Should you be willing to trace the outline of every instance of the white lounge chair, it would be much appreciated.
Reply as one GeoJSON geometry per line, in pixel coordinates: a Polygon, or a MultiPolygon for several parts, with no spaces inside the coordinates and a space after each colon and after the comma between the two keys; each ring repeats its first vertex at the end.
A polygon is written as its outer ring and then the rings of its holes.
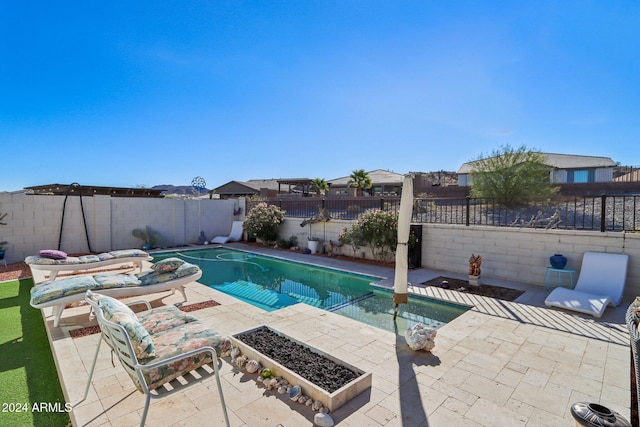
{"type": "Polygon", "coordinates": [[[600,318],[608,305],[616,306],[621,302],[625,285],[628,261],[628,255],[596,252],[585,252],[577,283],[574,289],[559,287],[554,289],[545,300],[545,305],[549,307],[555,307],[584,313],[600,318]]]}
{"type": "Polygon", "coordinates": [[[42,309],[53,307],[54,327],[58,326],[63,311],[68,304],[84,300],[86,290],[96,291],[114,297],[124,297],[140,295],[179,289],[185,302],[187,298],[184,286],[201,278],[202,272],[198,266],[190,264],[176,258],[169,258],[158,262],[152,265],[152,270],[133,274],[107,274],[85,275],[76,276],[53,281],[48,281],[34,286],[31,290],[30,304],[33,308],[42,309]],[[170,264],[172,269],[164,268],[170,264]]]}
{"type": "Polygon", "coordinates": [[[56,259],[39,256],[29,256],[25,258],[25,262],[30,268],[34,277],[34,270],[49,272],[49,280],[55,280],[59,271],[77,271],[88,270],[116,264],[123,264],[131,262],[141,271],[143,261],[149,261],[153,259],[147,252],[137,249],[127,249],[107,252],[96,255],[86,255],[78,257],[67,256],[56,259]]]}
{"type": "Polygon", "coordinates": [[[211,243],[223,244],[231,241],[233,242],[241,240],[243,232],[243,221],[234,221],[229,235],[227,236],[220,236],[214,237],[211,241],[211,243]]]}
{"type": "MultiPolygon", "coordinates": [[[[225,425],[230,425],[218,369],[219,357],[223,352],[230,351],[231,345],[229,338],[221,336],[194,317],[181,314],[177,308],[170,306],[153,310],[145,301],[148,311],[136,314],[121,302],[106,296],[87,291],[85,299],[93,308],[101,331],[101,337],[98,341],[83,399],[87,398],[89,389],[99,354],[102,341],[106,342],[117,357],[139,391],[145,394],[145,404],[140,422],[141,427],[145,425],[151,398],[161,398],[182,390],[188,386],[215,377],[225,425]]],[[[209,419],[208,425],[221,425],[222,419],[209,419]]],[[[214,402],[204,402],[207,406],[214,402]]]]}

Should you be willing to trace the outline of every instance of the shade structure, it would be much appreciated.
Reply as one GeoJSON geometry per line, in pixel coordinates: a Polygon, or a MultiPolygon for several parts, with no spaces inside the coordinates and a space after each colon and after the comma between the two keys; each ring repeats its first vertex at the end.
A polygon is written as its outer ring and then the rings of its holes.
{"type": "Polygon", "coordinates": [[[395,318],[397,314],[398,303],[399,304],[408,302],[407,288],[408,280],[408,245],[413,207],[413,177],[410,175],[405,175],[403,183],[398,221],[398,241],[396,251],[395,267],[394,286],[394,294],[393,299],[396,306],[395,318]]]}

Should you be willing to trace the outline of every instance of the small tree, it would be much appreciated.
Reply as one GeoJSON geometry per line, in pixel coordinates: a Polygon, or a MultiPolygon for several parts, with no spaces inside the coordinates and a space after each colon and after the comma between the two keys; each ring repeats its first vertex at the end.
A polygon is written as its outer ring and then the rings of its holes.
{"type": "Polygon", "coordinates": [[[352,172],[349,178],[347,185],[353,188],[353,187],[357,188],[357,196],[362,196],[363,192],[363,189],[368,189],[372,187],[372,181],[368,173],[363,170],[365,169],[359,169],[352,172]]]}
{"type": "Polygon", "coordinates": [[[523,146],[515,149],[508,145],[493,151],[490,157],[481,157],[473,163],[471,174],[472,183],[471,196],[478,198],[490,198],[499,199],[506,205],[511,206],[521,204],[525,204],[531,200],[549,198],[557,193],[558,188],[553,186],[550,181],[550,175],[551,167],[544,163],[544,158],[540,152],[530,150],[523,146]]]}
{"type": "Polygon", "coordinates": [[[310,187],[316,194],[317,196],[324,195],[329,189],[329,184],[322,178],[314,178],[311,182],[310,187]]]}

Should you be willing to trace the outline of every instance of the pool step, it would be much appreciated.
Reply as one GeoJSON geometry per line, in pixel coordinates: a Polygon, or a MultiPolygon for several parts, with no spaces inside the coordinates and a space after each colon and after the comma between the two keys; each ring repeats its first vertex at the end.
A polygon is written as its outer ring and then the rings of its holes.
{"type": "Polygon", "coordinates": [[[226,282],[222,285],[215,287],[225,292],[243,299],[260,303],[272,307],[283,307],[296,304],[298,301],[286,295],[280,294],[274,291],[266,289],[257,289],[255,284],[243,280],[239,280],[234,282],[226,282]]]}
{"type": "Polygon", "coordinates": [[[375,295],[372,291],[368,293],[363,295],[355,298],[353,298],[330,307],[326,308],[327,311],[334,311],[338,310],[347,306],[353,305],[361,301],[372,297],[375,295]]]}
{"type": "Polygon", "coordinates": [[[323,305],[323,301],[320,300],[320,299],[302,295],[297,294],[290,292],[287,295],[297,300],[298,301],[312,306],[321,308],[323,305]]]}

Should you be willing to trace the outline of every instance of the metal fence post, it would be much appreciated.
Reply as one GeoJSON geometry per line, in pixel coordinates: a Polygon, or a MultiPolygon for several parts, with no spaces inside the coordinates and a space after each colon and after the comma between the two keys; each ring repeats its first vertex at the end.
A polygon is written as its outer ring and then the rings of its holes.
{"type": "Polygon", "coordinates": [[[605,218],[606,212],[606,194],[602,194],[601,197],[601,210],[600,231],[605,233],[606,229],[606,216],[605,218]]]}
{"type": "Polygon", "coordinates": [[[465,225],[468,226],[470,225],[470,196],[466,196],[466,214],[465,225]]]}
{"type": "Polygon", "coordinates": [[[384,211],[384,197],[381,197],[380,200],[380,210],[383,211],[384,211]]]}

